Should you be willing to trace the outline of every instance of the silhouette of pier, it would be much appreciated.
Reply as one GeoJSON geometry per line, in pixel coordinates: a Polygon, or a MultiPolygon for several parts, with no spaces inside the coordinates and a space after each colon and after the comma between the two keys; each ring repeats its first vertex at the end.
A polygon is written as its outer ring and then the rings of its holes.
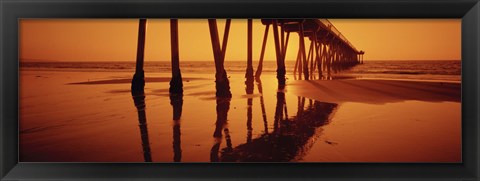
{"type": "MultiPolygon", "coordinates": [[[[265,26],[261,51],[257,70],[254,76],[253,61],[253,19],[247,19],[247,64],[245,77],[249,81],[253,81],[253,78],[259,79],[262,73],[264,57],[269,34],[269,28],[272,27],[277,67],[277,78],[279,88],[283,88],[286,83],[286,73],[285,60],[291,32],[296,33],[299,38],[296,64],[293,70],[295,78],[308,80],[325,78],[323,72],[327,71],[326,77],[330,77],[330,71],[332,68],[342,69],[350,67],[363,62],[363,57],[364,51],[359,51],[327,19],[261,19],[261,23],[265,26]],[[308,49],[306,44],[309,44],[308,49]]],[[[226,19],[223,36],[220,40],[216,19],[208,19],[208,23],[215,65],[216,97],[231,97],[229,82],[227,72],[224,67],[225,56],[227,49],[231,19],[226,19]]],[[[178,19],[170,19],[171,55],[171,63],[172,75],[169,92],[175,94],[183,94],[183,88],[180,63],[178,23],[178,19]]],[[[135,73],[132,79],[132,92],[137,92],[142,90],[145,84],[143,71],[147,19],[139,19],[136,65],[135,73]]]]}

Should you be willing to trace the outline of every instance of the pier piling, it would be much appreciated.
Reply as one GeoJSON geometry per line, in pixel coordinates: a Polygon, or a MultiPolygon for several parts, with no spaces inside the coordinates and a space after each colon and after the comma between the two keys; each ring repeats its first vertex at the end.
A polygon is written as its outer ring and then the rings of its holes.
{"type": "Polygon", "coordinates": [[[216,19],[208,19],[209,26],[211,39],[212,43],[212,47],[215,61],[216,72],[215,76],[216,88],[216,97],[232,97],[230,90],[229,81],[226,72],[224,68],[224,61],[226,50],[228,40],[228,36],[230,27],[231,19],[227,19],[226,22],[223,40],[222,42],[222,46],[220,49],[220,42],[218,34],[217,23],[216,19]]]}
{"type": "Polygon", "coordinates": [[[136,63],[136,67],[134,75],[132,79],[131,89],[132,93],[137,92],[142,92],[143,94],[145,84],[143,67],[144,63],[145,40],[146,34],[146,24],[147,20],[145,19],[140,19],[139,22],[138,35],[137,50],[136,63]]]}
{"type": "Polygon", "coordinates": [[[172,79],[171,77],[169,92],[172,94],[182,94],[183,92],[183,85],[180,67],[179,62],[179,51],[178,30],[178,20],[176,19],[172,19],[170,20],[171,44],[171,59],[172,79]]]}

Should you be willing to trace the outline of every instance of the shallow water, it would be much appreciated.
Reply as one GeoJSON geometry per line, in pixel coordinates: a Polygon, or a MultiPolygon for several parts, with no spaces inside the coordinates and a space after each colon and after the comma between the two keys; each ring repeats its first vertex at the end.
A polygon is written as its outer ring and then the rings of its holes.
{"type": "Polygon", "coordinates": [[[122,72],[70,72],[25,70],[21,72],[20,97],[20,162],[142,162],[146,161],[159,162],[260,161],[348,162],[377,162],[388,161],[411,162],[453,162],[460,161],[460,102],[398,102],[379,106],[359,103],[347,103],[337,104],[317,101],[295,95],[288,85],[285,90],[278,91],[275,75],[264,73],[261,84],[255,83],[252,91],[246,88],[243,74],[229,74],[231,90],[233,97],[229,99],[216,99],[213,76],[206,74],[183,73],[184,81],[184,96],[170,97],[168,91],[170,74],[146,73],[147,81],[144,95],[131,96],[129,80],[132,73],[122,72]],[[448,118],[438,116],[434,113],[450,111],[448,118]],[[420,109],[425,106],[428,110],[420,109]]]}

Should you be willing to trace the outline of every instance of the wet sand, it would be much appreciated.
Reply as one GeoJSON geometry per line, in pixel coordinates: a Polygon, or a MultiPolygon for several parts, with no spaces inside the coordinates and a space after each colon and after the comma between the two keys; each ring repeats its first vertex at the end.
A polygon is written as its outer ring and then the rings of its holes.
{"type": "Polygon", "coordinates": [[[154,162],[267,161],[340,162],[461,162],[461,120],[460,85],[453,83],[377,80],[294,81],[290,76],[286,89],[278,93],[275,74],[262,74],[262,85],[255,84],[253,93],[246,93],[244,74],[229,74],[231,90],[233,95],[231,100],[218,101],[215,97],[215,83],[212,75],[183,73],[184,81],[184,93],[181,104],[171,100],[168,92],[170,75],[159,73],[146,73],[144,124],[139,120],[142,110],[136,108],[130,90],[131,73],[119,72],[69,72],[21,70],[20,99],[20,162],[144,162],[146,152],[154,162]],[[178,112],[181,107],[181,115],[179,120],[174,119],[174,111],[178,112]],[[269,154],[277,157],[265,157],[269,154]]]}
{"type": "Polygon", "coordinates": [[[317,100],[317,101],[334,103],[355,102],[373,104],[381,104],[399,102],[411,100],[434,102],[445,102],[443,101],[457,102],[461,102],[461,88],[460,83],[448,82],[435,82],[404,80],[374,80],[370,79],[358,80],[345,79],[343,80],[320,80],[294,81],[289,84],[295,94],[317,100]]]}

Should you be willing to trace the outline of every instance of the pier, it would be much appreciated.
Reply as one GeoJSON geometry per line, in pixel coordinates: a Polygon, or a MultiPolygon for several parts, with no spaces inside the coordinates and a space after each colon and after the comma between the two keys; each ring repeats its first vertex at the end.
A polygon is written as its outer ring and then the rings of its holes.
{"type": "MultiPolygon", "coordinates": [[[[298,35],[299,41],[290,43],[298,43],[297,57],[293,72],[295,79],[303,80],[323,79],[330,76],[330,70],[334,68],[339,70],[351,67],[363,62],[364,51],[357,50],[339,30],[327,19],[261,19],[261,22],[265,27],[258,67],[254,72],[253,63],[253,19],[247,19],[247,53],[247,64],[245,76],[247,82],[253,82],[254,78],[259,80],[263,69],[263,64],[267,42],[270,33],[269,29],[272,28],[277,68],[277,73],[278,87],[282,90],[286,83],[286,73],[285,60],[291,34],[294,33],[298,35]]],[[[230,90],[227,72],[224,67],[225,55],[227,51],[229,34],[231,19],[226,19],[223,36],[220,40],[216,19],[208,19],[208,23],[213,54],[214,56],[215,68],[216,96],[228,98],[232,96],[230,90]]],[[[183,94],[183,89],[182,78],[181,74],[178,35],[178,19],[170,19],[171,57],[172,75],[169,92],[172,94],[183,94]]],[[[131,86],[132,94],[141,94],[145,85],[143,68],[144,60],[147,19],[139,19],[136,67],[131,86]]]]}

